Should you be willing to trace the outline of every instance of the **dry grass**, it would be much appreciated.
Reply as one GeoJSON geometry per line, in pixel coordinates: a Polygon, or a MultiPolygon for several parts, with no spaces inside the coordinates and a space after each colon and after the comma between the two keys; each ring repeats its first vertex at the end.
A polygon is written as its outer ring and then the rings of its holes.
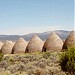
{"type": "Polygon", "coordinates": [[[43,52],[35,52],[37,53],[33,53],[19,54],[8,54],[4,55],[3,59],[0,63],[0,74],[3,75],[66,75],[66,73],[62,71],[60,66],[59,65],[59,58],[58,57],[60,56],[57,56],[61,53],[55,52],[50,53],[52,52],[45,52],[47,53],[43,52]]]}

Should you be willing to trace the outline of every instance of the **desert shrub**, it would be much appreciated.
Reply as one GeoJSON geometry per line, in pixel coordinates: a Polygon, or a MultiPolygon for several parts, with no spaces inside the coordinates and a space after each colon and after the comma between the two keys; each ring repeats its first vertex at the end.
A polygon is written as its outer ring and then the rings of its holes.
{"type": "Polygon", "coordinates": [[[14,73],[18,71],[24,71],[25,69],[25,65],[24,64],[20,62],[20,63],[8,66],[7,69],[8,70],[12,73],[14,73]]]}
{"type": "Polygon", "coordinates": [[[43,57],[47,59],[51,54],[50,52],[45,52],[43,55],[43,57]]]}
{"type": "Polygon", "coordinates": [[[13,63],[14,62],[14,58],[11,58],[10,57],[9,62],[13,63]]]}
{"type": "Polygon", "coordinates": [[[69,48],[65,51],[67,52],[63,52],[60,57],[60,63],[62,70],[66,71],[70,73],[74,73],[75,71],[75,48],[73,47],[69,48]]]}
{"type": "Polygon", "coordinates": [[[46,71],[45,70],[41,68],[37,68],[34,73],[34,75],[46,75],[46,71]]]}
{"type": "Polygon", "coordinates": [[[48,70],[47,68],[48,72],[46,72],[50,75],[55,75],[60,72],[60,68],[56,67],[50,67],[48,68],[47,66],[48,70]]]}
{"type": "Polygon", "coordinates": [[[0,62],[3,58],[3,55],[0,51],[0,62]]]}
{"type": "Polygon", "coordinates": [[[28,69],[27,72],[28,75],[33,75],[34,73],[34,69],[28,69]]]}
{"type": "Polygon", "coordinates": [[[5,69],[10,65],[8,61],[4,60],[3,59],[0,63],[0,68],[5,68],[5,69]]]}
{"type": "Polygon", "coordinates": [[[7,70],[5,71],[0,72],[0,75],[11,75],[10,71],[7,70]]]}
{"type": "Polygon", "coordinates": [[[47,65],[43,62],[41,62],[37,65],[41,68],[45,68],[46,66],[47,65]]]}

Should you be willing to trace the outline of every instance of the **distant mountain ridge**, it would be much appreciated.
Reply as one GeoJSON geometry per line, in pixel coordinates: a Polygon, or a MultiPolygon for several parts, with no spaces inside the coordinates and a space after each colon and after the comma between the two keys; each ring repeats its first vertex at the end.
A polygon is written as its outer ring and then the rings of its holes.
{"type": "Polygon", "coordinates": [[[34,35],[38,35],[43,41],[47,39],[51,33],[51,32],[55,32],[62,40],[65,40],[68,35],[69,35],[70,31],[60,30],[57,30],[53,31],[49,31],[42,33],[32,33],[24,35],[0,35],[0,41],[10,40],[15,41],[19,39],[21,37],[25,39],[27,41],[29,41],[32,36],[34,35]]]}

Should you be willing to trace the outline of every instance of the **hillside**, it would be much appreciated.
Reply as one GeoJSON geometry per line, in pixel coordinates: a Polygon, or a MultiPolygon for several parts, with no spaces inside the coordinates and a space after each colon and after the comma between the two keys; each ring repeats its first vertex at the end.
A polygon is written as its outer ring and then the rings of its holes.
{"type": "MultiPolygon", "coordinates": [[[[14,41],[18,40],[19,37],[21,37],[25,39],[26,41],[30,41],[28,40],[35,34],[39,36],[43,41],[47,39],[47,38],[50,34],[50,33],[54,31],[46,31],[48,32],[38,33],[32,33],[24,35],[0,35],[0,41],[10,40],[14,41]]],[[[65,38],[69,35],[70,31],[60,30],[56,30],[53,32],[56,32],[62,40],[67,39],[65,38]]]]}

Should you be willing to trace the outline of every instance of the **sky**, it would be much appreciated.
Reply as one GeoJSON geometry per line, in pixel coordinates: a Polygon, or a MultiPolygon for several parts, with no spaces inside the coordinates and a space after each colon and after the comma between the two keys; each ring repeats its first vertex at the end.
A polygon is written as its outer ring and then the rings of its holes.
{"type": "Polygon", "coordinates": [[[74,19],[75,15],[74,17],[74,11],[75,7],[74,9],[75,6],[74,5],[75,1],[73,0],[0,0],[0,34],[9,35],[9,34],[14,35],[12,34],[18,35],[16,34],[22,35],[32,33],[40,33],[48,31],[59,30],[73,30],[74,28],[74,21],[75,23],[74,19]]]}

